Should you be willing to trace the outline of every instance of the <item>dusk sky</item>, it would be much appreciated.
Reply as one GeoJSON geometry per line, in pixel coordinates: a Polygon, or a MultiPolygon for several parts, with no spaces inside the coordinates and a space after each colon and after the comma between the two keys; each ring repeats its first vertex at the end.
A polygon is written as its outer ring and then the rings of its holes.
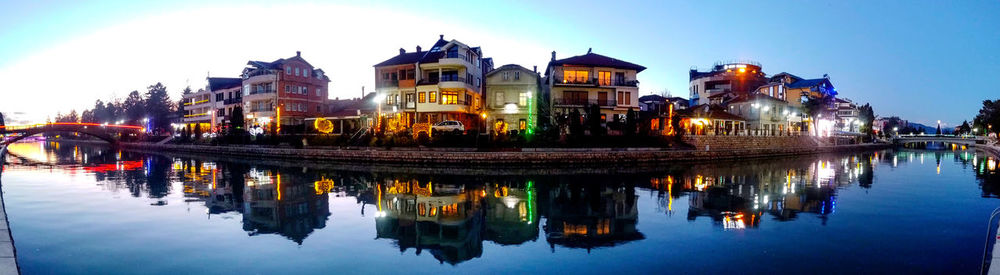
{"type": "Polygon", "coordinates": [[[514,63],[543,70],[553,50],[561,58],[593,52],[647,66],[639,76],[641,94],[653,94],[668,88],[675,96],[688,97],[688,70],[694,66],[706,71],[716,61],[740,59],[759,61],[768,75],[787,72],[809,79],[828,74],[842,97],[872,105],[879,116],[895,115],[930,125],[939,119],[951,126],[973,117],[984,99],[1000,99],[1000,90],[992,83],[1000,67],[1000,1],[805,1],[793,4],[752,1],[598,1],[534,1],[399,3],[376,1],[282,3],[275,1],[244,2],[162,1],[143,3],[137,1],[6,1],[0,7],[0,111],[21,120],[41,121],[58,111],[91,108],[95,100],[119,97],[162,81],[176,101],[184,87],[204,88],[206,75],[236,78],[249,60],[269,61],[294,56],[297,49],[312,65],[324,69],[331,78],[330,97],[360,97],[362,85],[373,91],[374,75],[372,65],[398,54],[399,47],[413,52],[418,44],[427,50],[440,34],[483,49],[485,56],[494,58],[496,66],[514,63]]]}

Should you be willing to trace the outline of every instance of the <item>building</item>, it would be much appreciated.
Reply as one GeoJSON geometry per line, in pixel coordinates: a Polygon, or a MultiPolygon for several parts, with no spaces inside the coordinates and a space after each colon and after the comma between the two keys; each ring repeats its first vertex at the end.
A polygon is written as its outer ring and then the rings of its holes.
{"type": "Polygon", "coordinates": [[[686,99],[678,97],[665,97],[658,95],[646,95],[638,98],[639,104],[639,111],[643,112],[659,114],[663,114],[667,113],[670,105],[672,105],[674,110],[686,109],[689,105],[689,101],[686,99]]]}
{"type": "Polygon", "coordinates": [[[793,107],[800,108],[811,98],[818,98],[824,96],[836,97],[837,93],[836,90],[826,75],[822,78],[812,79],[804,79],[788,73],[782,72],[771,77],[769,86],[774,86],[774,92],[778,94],[777,98],[785,100],[793,107]]]}
{"type": "Polygon", "coordinates": [[[860,127],[863,122],[859,118],[860,114],[860,110],[857,105],[850,100],[845,98],[835,98],[835,108],[836,122],[835,126],[838,131],[855,134],[860,133],[860,127]]]}
{"type": "Polygon", "coordinates": [[[746,119],[740,116],[728,112],[727,108],[719,105],[704,104],[677,111],[676,115],[680,117],[680,123],[681,130],[688,134],[695,135],[740,135],[746,132],[746,119]]]}
{"type": "Polygon", "coordinates": [[[558,60],[554,51],[545,73],[546,88],[551,101],[551,111],[554,116],[566,116],[574,109],[580,109],[582,114],[586,114],[585,108],[594,105],[600,106],[601,120],[607,122],[623,122],[629,109],[639,109],[637,74],[645,70],[643,66],[598,54],[589,50],[586,54],[558,60]]]}
{"type": "Polygon", "coordinates": [[[221,128],[227,126],[230,122],[231,116],[234,108],[238,106],[242,106],[242,78],[232,78],[208,77],[206,90],[210,92],[214,110],[214,128],[221,128]]]}
{"type": "Polygon", "coordinates": [[[531,134],[536,127],[538,119],[538,106],[537,101],[540,97],[541,91],[540,87],[541,79],[537,71],[530,70],[519,65],[509,64],[493,70],[486,75],[486,86],[485,109],[490,130],[500,133],[524,133],[531,134]]]}
{"type": "Polygon", "coordinates": [[[796,134],[802,130],[800,112],[798,108],[791,107],[788,102],[760,93],[756,93],[731,101],[727,106],[728,112],[740,116],[746,120],[746,133],[752,135],[769,135],[767,136],[796,134]]]}
{"type": "Polygon", "coordinates": [[[376,108],[378,103],[375,102],[376,93],[368,93],[365,97],[349,99],[334,99],[328,100],[322,118],[306,118],[307,133],[344,134],[353,135],[369,129],[374,125],[374,119],[376,115],[376,108]]]}
{"type": "Polygon", "coordinates": [[[706,104],[722,104],[729,100],[748,94],[757,90],[757,88],[768,83],[768,80],[765,75],[760,64],[752,61],[741,61],[737,62],[719,62],[713,65],[712,71],[701,72],[696,69],[690,69],[689,76],[690,106],[706,104]]]}
{"type": "Polygon", "coordinates": [[[317,69],[301,57],[301,52],[296,52],[296,56],[276,60],[271,62],[257,61],[249,61],[242,74],[243,106],[247,127],[253,129],[263,129],[269,131],[272,123],[279,129],[286,126],[286,130],[294,128],[300,128],[304,131],[305,118],[320,116],[327,98],[329,79],[321,69],[317,69]]]}
{"type": "Polygon", "coordinates": [[[196,92],[182,95],[184,112],[183,123],[185,128],[190,129],[200,128],[201,133],[210,133],[214,127],[213,121],[215,105],[214,100],[210,91],[204,89],[200,89],[196,92]]]}
{"type": "Polygon", "coordinates": [[[400,49],[398,55],[374,65],[375,72],[377,99],[380,103],[378,112],[384,119],[388,131],[407,130],[416,123],[425,123],[432,124],[447,120],[461,121],[469,129],[475,129],[482,124],[480,118],[483,102],[484,71],[491,69],[492,59],[483,59],[481,47],[471,47],[456,40],[445,40],[442,34],[427,52],[417,45],[416,52],[407,53],[405,49],[400,49]]]}

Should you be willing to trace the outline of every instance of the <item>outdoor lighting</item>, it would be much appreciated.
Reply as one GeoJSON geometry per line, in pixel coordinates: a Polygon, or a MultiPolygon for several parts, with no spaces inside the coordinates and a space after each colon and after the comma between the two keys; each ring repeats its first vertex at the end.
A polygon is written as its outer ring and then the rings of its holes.
{"type": "Polygon", "coordinates": [[[507,103],[509,104],[505,104],[504,107],[503,112],[507,114],[513,114],[518,112],[518,108],[517,104],[511,103],[507,103]]]}
{"type": "Polygon", "coordinates": [[[143,118],[143,122],[145,123],[149,121],[148,116],[147,118],[143,118]]]}
{"type": "Polygon", "coordinates": [[[898,131],[898,127],[894,127],[893,130],[894,131],[898,131]]]}
{"type": "Polygon", "coordinates": [[[481,112],[481,117],[484,119],[488,118],[487,117],[487,115],[484,111],[482,114],[481,112]]]}

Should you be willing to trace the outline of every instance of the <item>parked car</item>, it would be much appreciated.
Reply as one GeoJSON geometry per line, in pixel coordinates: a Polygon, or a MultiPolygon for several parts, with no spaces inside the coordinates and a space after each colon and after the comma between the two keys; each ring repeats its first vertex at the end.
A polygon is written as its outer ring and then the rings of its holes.
{"type": "Polygon", "coordinates": [[[436,124],[431,127],[433,134],[442,133],[447,133],[460,134],[464,132],[465,128],[463,124],[459,121],[443,121],[436,124]]]}

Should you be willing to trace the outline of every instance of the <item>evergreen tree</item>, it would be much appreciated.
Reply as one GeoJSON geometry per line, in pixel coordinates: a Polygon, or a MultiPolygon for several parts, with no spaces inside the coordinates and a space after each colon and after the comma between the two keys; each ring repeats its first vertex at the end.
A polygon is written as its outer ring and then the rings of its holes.
{"type": "Polygon", "coordinates": [[[637,129],[636,130],[638,119],[638,114],[631,108],[629,108],[627,113],[626,116],[627,121],[626,122],[624,130],[625,131],[625,135],[633,135],[636,133],[637,129]]]}
{"type": "Polygon", "coordinates": [[[156,83],[156,84],[149,86],[146,95],[146,111],[151,122],[151,128],[156,129],[165,129],[169,127],[169,113],[173,110],[171,101],[166,88],[162,83],[156,83]]]}
{"type": "Polygon", "coordinates": [[[194,139],[197,140],[201,139],[202,135],[202,127],[200,126],[195,126],[194,129],[194,139]]]}
{"type": "Polygon", "coordinates": [[[146,105],[145,101],[142,97],[138,91],[132,91],[125,100],[123,104],[123,110],[125,114],[125,120],[130,124],[136,124],[140,121],[145,117],[145,111],[146,105]]]}
{"type": "Polygon", "coordinates": [[[63,122],[79,122],[79,117],[75,109],[73,110],[71,110],[71,112],[65,116],[65,121],[63,122]]]}
{"type": "Polygon", "coordinates": [[[596,104],[594,104],[589,106],[587,114],[587,122],[588,128],[591,132],[590,133],[595,136],[603,135],[605,129],[601,126],[602,121],[600,111],[600,107],[596,104]]]}
{"type": "Polygon", "coordinates": [[[861,127],[859,128],[860,132],[868,136],[873,136],[873,125],[875,117],[873,108],[867,103],[859,108],[859,119],[862,123],[861,127]]]}
{"type": "Polygon", "coordinates": [[[242,131],[245,127],[245,120],[243,112],[242,107],[238,106],[233,109],[231,114],[230,121],[230,126],[233,130],[242,131]]]}
{"type": "Polygon", "coordinates": [[[569,128],[571,136],[578,137],[583,136],[584,130],[581,120],[581,114],[578,109],[573,109],[569,115],[569,128]]]}

